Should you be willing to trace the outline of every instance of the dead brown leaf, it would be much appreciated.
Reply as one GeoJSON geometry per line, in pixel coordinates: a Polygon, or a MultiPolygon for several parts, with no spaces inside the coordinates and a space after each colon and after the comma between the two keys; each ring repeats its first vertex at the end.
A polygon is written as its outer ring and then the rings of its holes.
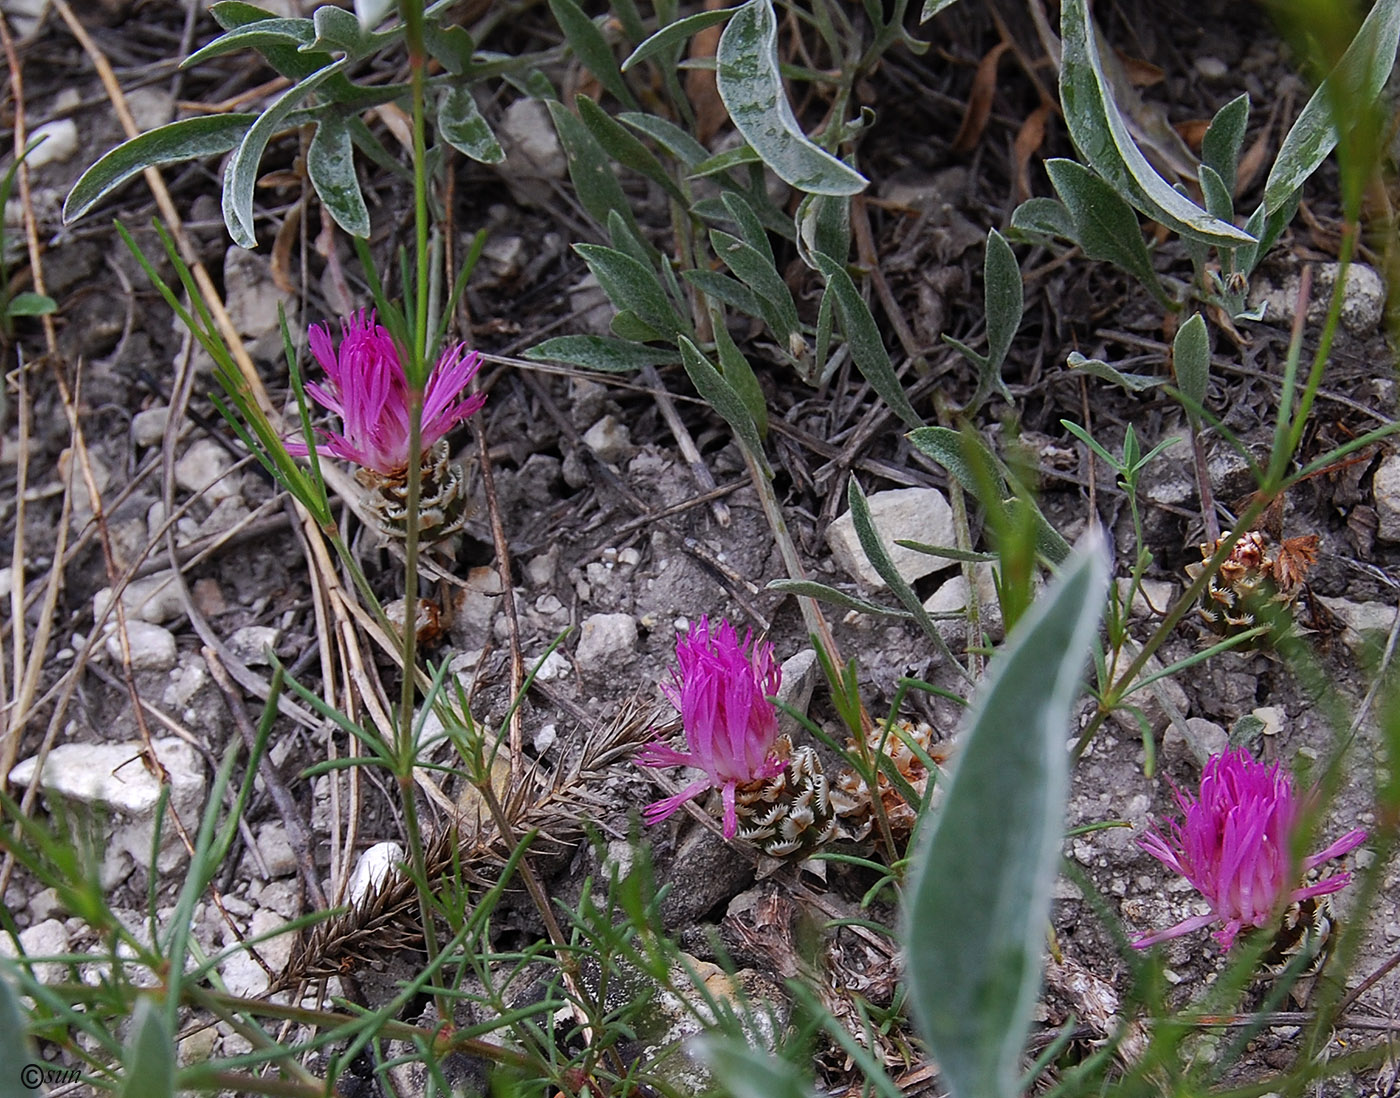
{"type": "Polygon", "coordinates": [[[1029,164],[1032,157],[1040,148],[1044,140],[1047,123],[1053,108],[1050,103],[1042,103],[1023,122],[1017,133],[1013,148],[1018,202],[1023,202],[1033,196],[1029,178],[1029,164]]]}
{"type": "MultiPolygon", "coordinates": [[[[707,144],[728,120],[728,114],[719,96],[715,71],[710,69],[691,69],[685,75],[685,90],[696,114],[696,137],[703,144],[707,144]]],[[[721,31],[721,26],[706,27],[692,38],[689,56],[693,60],[715,58],[721,31]]],[[[706,0],[705,11],[719,10],[729,6],[727,0],[706,0]]]]}
{"type": "Polygon", "coordinates": [[[969,152],[979,143],[990,115],[997,82],[997,68],[999,60],[1011,44],[1004,40],[990,50],[979,63],[974,78],[961,126],[952,143],[952,152],[961,154],[969,152]]]}

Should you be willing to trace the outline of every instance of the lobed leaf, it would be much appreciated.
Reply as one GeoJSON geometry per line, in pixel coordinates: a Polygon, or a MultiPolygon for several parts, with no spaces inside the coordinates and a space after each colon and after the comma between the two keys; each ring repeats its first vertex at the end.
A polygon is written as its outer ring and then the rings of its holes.
{"type": "Polygon", "coordinates": [[[167,124],[123,143],[105,154],[82,174],[65,201],[63,215],[65,222],[76,220],[88,212],[106,196],[146,168],[193,159],[224,154],[238,145],[257,116],[252,114],[241,113],[190,118],[167,124]]]}
{"type": "Polygon", "coordinates": [[[1114,100],[1099,57],[1087,0],[1063,0],[1061,11],[1062,55],[1060,85],[1061,101],[1071,138],[1085,160],[1118,194],[1147,215],[1182,236],[1226,249],[1253,243],[1253,238],[1199,208],[1160,176],[1134,142],[1114,100]]]}
{"type": "Polygon", "coordinates": [[[868,181],[853,169],[809,140],[799,126],[784,92],[777,56],[776,21],[770,0],[749,0],[733,13],[721,36],[717,54],[717,81],[719,95],[740,134],[775,174],[791,185],[806,192],[836,195],[851,195],[864,189],[868,181]]]}
{"type": "Polygon", "coordinates": [[[316,192],[335,221],[352,237],[368,238],[370,230],[370,218],[355,170],[352,139],[348,125],[340,115],[328,112],[317,126],[307,151],[307,172],[316,192]]]}
{"type": "Polygon", "coordinates": [[[1035,603],[988,668],[986,680],[967,716],[958,763],[930,833],[914,855],[902,918],[913,1012],[952,1093],[967,1098],[1012,1098],[1017,1094],[1023,1048],[1039,987],[1052,888],[1060,859],[1068,783],[1066,742],[1072,732],[1071,709],[1107,591],[1108,563],[1101,536],[1095,534],[1077,549],[1046,593],[1035,603]]]}
{"type": "Polygon", "coordinates": [[[1263,208],[1271,214],[1285,206],[1337,144],[1344,130],[1338,116],[1342,110],[1353,115],[1372,104],[1383,89],[1393,68],[1400,39],[1400,0],[1376,0],[1341,59],[1311,97],[1283,141],[1265,185],[1263,208]]]}

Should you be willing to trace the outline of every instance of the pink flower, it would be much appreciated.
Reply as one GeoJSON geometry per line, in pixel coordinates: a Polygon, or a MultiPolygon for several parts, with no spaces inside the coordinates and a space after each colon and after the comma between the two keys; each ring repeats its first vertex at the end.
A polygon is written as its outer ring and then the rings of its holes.
{"type": "Polygon", "coordinates": [[[652,768],[687,764],[705,773],[677,795],[648,804],[642,814],[649,825],[670,817],[683,803],[714,787],[722,788],[725,838],[733,838],[737,831],[736,787],[740,784],[777,775],[787,764],[773,753],[778,734],[777,714],[767,696],[777,692],[782,675],[769,644],[755,643],[749,630],[741,645],[732,626],[725,621],[712,633],[707,616],[675,645],[679,669],[661,689],[680,712],[690,752],[681,752],[661,742],[651,742],[639,752],[638,764],[652,768]]]}
{"type": "MultiPolygon", "coordinates": [[[[328,385],[308,383],[305,390],[321,406],[341,416],[343,433],[325,432],[326,442],[316,447],[318,454],[346,459],[385,476],[402,475],[409,463],[409,388],[399,352],[387,329],[376,323],[373,311],[361,311],[344,319],[341,345],[336,349],[328,326],[310,326],[309,337],[311,351],[326,373],[328,385]]],[[[423,397],[420,454],[484,404],[485,394],[464,396],[464,392],[480,366],[479,356],[459,345],[446,349],[428,378],[423,397]]],[[[307,456],[305,443],[288,440],[287,449],[292,455],[307,456]]]]}
{"type": "Polygon", "coordinates": [[[1176,789],[1175,797],[1185,819],[1164,821],[1165,829],[1155,826],[1138,845],[1188,880],[1210,904],[1212,913],[1188,919],[1168,929],[1141,937],[1132,944],[1141,949],[1222,920],[1224,927],[1213,935],[1226,950],[1244,927],[1262,928],[1274,924],[1286,904],[1339,891],[1350,881],[1350,873],[1341,871],[1305,887],[1293,887],[1306,872],[1357,847],[1366,837],[1365,830],[1354,830],[1297,866],[1291,859],[1291,849],[1303,804],[1295,795],[1290,778],[1277,763],[1270,767],[1258,762],[1243,748],[1212,757],[1205,766],[1197,800],[1176,789]]]}

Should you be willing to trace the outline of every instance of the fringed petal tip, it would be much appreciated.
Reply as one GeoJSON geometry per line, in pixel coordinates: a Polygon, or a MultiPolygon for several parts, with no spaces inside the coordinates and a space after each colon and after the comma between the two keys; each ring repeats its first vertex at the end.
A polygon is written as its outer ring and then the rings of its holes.
{"type": "Polygon", "coordinates": [[[646,744],[639,750],[635,759],[637,765],[653,768],[660,768],[679,765],[693,765],[693,755],[680,751],[661,741],[653,741],[646,744]]]}
{"type": "Polygon", "coordinates": [[[1362,844],[1367,837],[1367,831],[1363,829],[1354,829],[1318,853],[1306,859],[1304,869],[1311,869],[1329,860],[1341,857],[1349,853],[1362,844]]]}
{"type": "Polygon", "coordinates": [[[642,816],[645,823],[651,825],[661,822],[673,815],[683,804],[710,788],[710,783],[705,780],[699,780],[672,796],[647,804],[642,810],[642,816]]]}
{"type": "Polygon", "coordinates": [[[1135,949],[1146,949],[1161,942],[1187,934],[1209,925],[1219,917],[1213,913],[1194,916],[1164,930],[1151,933],[1134,940],[1131,944],[1135,949]]]}

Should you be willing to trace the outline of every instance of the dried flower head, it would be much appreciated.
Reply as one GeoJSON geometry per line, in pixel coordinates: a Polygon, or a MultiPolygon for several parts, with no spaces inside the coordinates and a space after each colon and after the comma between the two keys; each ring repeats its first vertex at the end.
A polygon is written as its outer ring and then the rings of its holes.
{"type": "MultiPolygon", "coordinates": [[[[1303,592],[1305,575],[1317,558],[1318,538],[1313,535],[1284,539],[1275,555],[1271,555],[1269,539],[1261,531],[1251,530],[1240,536],[1203,593],[1199,612],[1213,630],[1224,635],[1236,634],[1277,618],[1280,611],[1292,606],[1303,592]]],[[[1215,541],[1199,545],[1203,564],[1187,565],[1187,571],[1194,579],[1219,548],[1234,537],[1228,531],[1215,541]]]]}
{"type": "Polygon", "coordinates": [[[1220,921],[1225,925],[1213,935],[1227,949],[1244,927],[1262,928],[1277,922],[1285,905],[1337,892],[1351,880],[1345,870],[1298,888],[1299,877],[1328,860],[1347,854],[1365,840],[1365,830],[1353,830],[1298,866],[1291,859],[1291,849],[1303,806],[1293,789],[1291,779],[1276,762],[1272,767],[1255,760],[1246,749],[1235,749],[1213,757],[1206,763],[1197,799],[1176,789],[1175,798],[1184,818],[1155,826],[1138,845],[1190,882],[1212,906],[1211,914],[1194,916],[1174,926],[1135,940],[1134,947],[1143,948],[1220,921]]]}
{"type": "Polygon", "coordinates": [[[787,763],[775,753],[779,727],[775,709],[768,697],[776,692],[782,678],[770,644],[755,642],[749,630],[741,643],[728,621],[712,630],[706,616],[676,643],[678,669],[661,689],[680,712],[689,752],[683,752],[659,742],[651,742],[638,754],[638,764],[650,767],[685,765],[702,770],[705,776],[691,783],[677,795],[651,803],[642,812],[649,825],[670,817],[683,803],[714,787],[722,789],[725,838],[733,838],[737,832],[736,790],[739,785],[776,776],[787,763]]]}
{"type": "MultiPolygon", "coordinates": [[[[342,320],[343,338],[336,348],[328,326],[313,325],[309,330],[310,348],[325,372],[328,384],[307,383],[306,392],[319,404],[342,419],[342,433],[326,432],[326,441],[315,448],[320,455],[342,458],[388,478],[403,475],[411,456],[421,458],[440,438],[483,405],[485,394],[468,395],[464,392],[479,368],[480,360],[476,352],[466,353],[460,344],[445,350],[429,376],[424,391],[419,455],[409,455],[409,386],[399,351],[386,328],[376,323],[373,311],[360,311],[342,320]]],[[[287,444],[289,453],[305,457],[308,448],[294,439],[287,444]]]]}

